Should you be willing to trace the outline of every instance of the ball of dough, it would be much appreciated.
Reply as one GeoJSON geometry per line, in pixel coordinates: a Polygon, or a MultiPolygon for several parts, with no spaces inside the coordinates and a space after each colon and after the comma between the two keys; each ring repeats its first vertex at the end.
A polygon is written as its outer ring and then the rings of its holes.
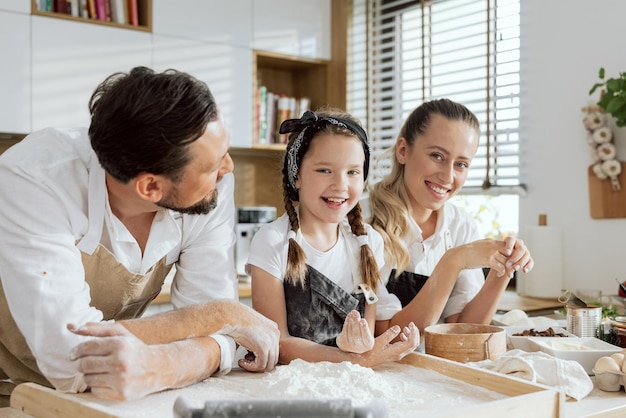
{"type": "Polygon", "coordinates": [[[524,311],[517,309],[513,309],[508,312],[504,314],[500,317],[500,322],[510,326],[520,322],[522,322],[528,319],[527,315],[524,311]]]}

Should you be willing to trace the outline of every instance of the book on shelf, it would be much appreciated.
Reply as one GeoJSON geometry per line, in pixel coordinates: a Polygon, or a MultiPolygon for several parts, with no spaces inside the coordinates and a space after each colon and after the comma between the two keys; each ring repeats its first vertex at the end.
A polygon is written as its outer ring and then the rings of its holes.
{"type": "Polygon", "coordinates": [[[111,20],[113,22],[121,24],[128,24],[128,0],[110,0],[111,20]]]}
{"type": "Polygon", "coordinates": [[[259,86],[258,88],[256,108],[257,112],[256,117],[256,144],[267,144],[267,132],[266,134],[267,126],[267,90],[266,86],[259,86]]]}
{"type": "Polygon", "coordinates": [[[69,14],[75,17],[79,17],[80,15],[79,0],[67,0],[67,5],[69,14]]]}
{"type": "Polygon", "coordinates": [[[266,86],[259,86],[255,95],[255,106],[253,142],[257,144],[286,144],[288,140],[288,134],[281,134],[278,132],[282,122],[287,119],[294,119],[300,118],[305,111],[310,109],[310,97],[295,97],[270,91],[266,86]]]}
{"type": "Polygon", "coordinates": [[[87,0],[88,14],[89,18],[93,19],[97,19],[96,12],[96,0],[87,0]]]}
{"type": "Polygon", "coordinates": [[[83,18],[89,18],[88,0],[80,0],[78,1],[79,9],[79,16],[83,18]]]}
{"type": "MultiPolygon", "coordinates": [[[[277,129],[278,131],[283,121],[290,119],[291,113],[291,108],[292,98],[287,96],[281,95],[278,100],[277,107],[277,121],[276,123],[277,129]]],[[[288,135],[287,133],[281,134],[276,131],[276,143],[287,144],[288,135]]]]}
{"type": "Polygon", "coordinates": [[[265,144],[272,144],[276,142],[276,136],[275,134],[277,130],[276,122],[277,104],[278,100],[278,96],[272,92],[267,91],[266,96],[266,129],[265,144]]]}
{"type": "Polygon", "coordinates": [[[52,11],[51,0],[38,0],[35,4],[38,12],[39,11],[44,12],[48,12],[52,11]]]}
{"type": "Polygon", "coordinates": [[[65,14],[69,14],[69,11],[68,4],[67,0],[53,0],[52,5],[52,10],[53,12],[65,14]]]}
{"type": "Polygon", "coordinates": [[[106,8],[105,3],[108,3],[108,0],[95,0],[95,10],[96,16],[95,16],[97,20],[106,21],[107,21],[106,14],[106,8]]]}
{"type": "Polygon", "coordinates": [[[139,23],[138,18],[138,0],[128,0],[128,23],[134,26],[138,26],[139,23]]]}

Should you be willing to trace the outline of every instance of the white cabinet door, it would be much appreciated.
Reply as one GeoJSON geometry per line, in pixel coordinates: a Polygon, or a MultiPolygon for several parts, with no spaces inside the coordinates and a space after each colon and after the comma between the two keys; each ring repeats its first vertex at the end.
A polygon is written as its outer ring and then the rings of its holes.
{"type": "Polygon", "coordinates": [[[31,131],[30,121],[31,109],[31,91],[30,78],[31,74],[30,57],[30,16],[25,14],[9,13],[0,11],[0,50],[2,54],[0,62],[0,132],[27,133],[31,131]]]}
{"type": "Polygon", "coordinates": [[[253,47],[257,49],[310,58],[330,59],[331,52],[330,48],[331,30],[331,0],[257,0],[253,2],[254,12],[253,47]]]}
{"type": "Polygon", "coordinates": [[[5,11],[20,12],[18,13],[30,14],[31,10],[31,0],[2,0],[0,3],[0,11],[4,10],[5,11]]]}
{"type": "Polygon", "coordinates": [[[233,45],[244,47],[250,47],[252,39],[252,6],[253,0],[179,0],[175,1],[169,0],[153,0],[153,33],[159,35],[166,35],[215,43],[233,45]]]}
{"type": "Polygon", "coordinates": [[[207,84],[212,92],[229,128],[231,137],[230,144],[234,147],[251,147],[252,141],[252,55],[249,47],[241,47],[224,44],[209,43],[173,37],[154,35],[154,57],[155,69],[160,70],[172,68],[190,73],[207,84]]]}
{"type": "Polygon", "coordinates": [[[32,16],[32,129],[36,130],[49,126],[65,127],[80,126],[89,126],[88,102],[97,85],[112,73],[121,71],[125,72],[138,65],[152,67],[152,34],[144,32],[40,16],[32,16]]]}

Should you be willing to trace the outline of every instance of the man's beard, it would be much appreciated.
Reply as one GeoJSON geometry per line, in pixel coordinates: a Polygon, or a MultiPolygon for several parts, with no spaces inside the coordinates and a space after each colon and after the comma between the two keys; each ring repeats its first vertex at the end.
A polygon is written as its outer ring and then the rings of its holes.
{"type": "Polygon", "coordinates": [[[215,189],[211,196],[205,198],[199,202],[189,207],[178,207],[175,203],[178,199],[178,194],[175,188],[170,194],[159,201],[156,204],[161,207],[185,214],[198,215],[207,214],[217,207],[218,191],[215,189]]]}

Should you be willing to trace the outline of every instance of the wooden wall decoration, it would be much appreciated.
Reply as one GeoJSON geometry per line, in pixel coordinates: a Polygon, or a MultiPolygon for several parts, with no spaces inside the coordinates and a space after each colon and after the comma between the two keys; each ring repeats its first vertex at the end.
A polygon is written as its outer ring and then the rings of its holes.
{"type": "Polygon", "coordinates": [[[614,191],[610,179],[600,180],[594,173],[591,166],[588,167],[589,200],[590,202],[590,214],[593,219],[626,218],[626,163],[620,161],[621,167],[621,172],[618,177],[619,184],[621,185],[621,190],[614,191]]]}

